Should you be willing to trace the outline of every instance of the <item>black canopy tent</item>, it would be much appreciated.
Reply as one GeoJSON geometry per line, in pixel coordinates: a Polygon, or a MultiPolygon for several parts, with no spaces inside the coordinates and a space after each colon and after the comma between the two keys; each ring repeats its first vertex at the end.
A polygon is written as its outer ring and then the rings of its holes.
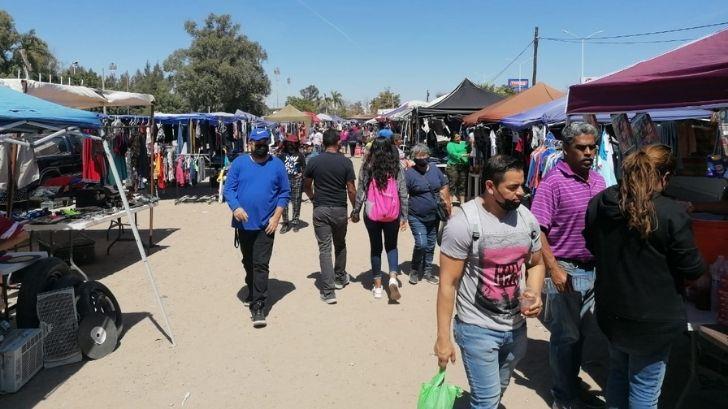
{"type": "Polygon", "coordinates": [[[426,106],[415,108],[415,115],[420,117],[425,116],[448,115],[464,115],[469,114],[503,99],[503,97],[495,93],[482,89],[466,78],[451,92],[445,97],[431,106],[426,106]]]}

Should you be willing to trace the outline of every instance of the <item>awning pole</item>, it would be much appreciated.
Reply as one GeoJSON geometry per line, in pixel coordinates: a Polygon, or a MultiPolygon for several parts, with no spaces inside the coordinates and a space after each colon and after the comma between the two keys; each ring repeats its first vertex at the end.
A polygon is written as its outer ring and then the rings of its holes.
{"type": "Polygon", "coordinates": [[[107,140],[103,138],[103,130],[100,130],[103,147],[118,190],[133,234],[135,239],[140,256],[145,266],[146,272],[165,322],[167,333],[172,346],[176,345],[169,320],[157,287],[156,281],[147,258],[136,224],[134,222],[134,218],[124,191],[123,185],[119,176],[114,159],[108,144],[107,140]]]}

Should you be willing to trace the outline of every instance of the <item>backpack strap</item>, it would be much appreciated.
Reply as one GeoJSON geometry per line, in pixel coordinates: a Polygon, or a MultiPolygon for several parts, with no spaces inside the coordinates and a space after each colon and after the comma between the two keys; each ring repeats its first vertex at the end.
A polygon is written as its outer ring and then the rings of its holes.
{"type": "Polygon", "coordinates": [[[471,247],[471,253],[475,245],[475,242],[479,240],[481,231],[480,226],[480,217],[478,213],[477,204],[477,200],[472,200],[460,206],[462,211],[463,211],[468,224],[471,235],[472,240],[471,247]]]}

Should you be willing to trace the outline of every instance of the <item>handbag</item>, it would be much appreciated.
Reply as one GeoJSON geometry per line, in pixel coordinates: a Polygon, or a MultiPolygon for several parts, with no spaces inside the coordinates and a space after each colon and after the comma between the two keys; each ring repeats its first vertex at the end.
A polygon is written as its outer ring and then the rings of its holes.
{"type": "Polygon", "coordinates": [[[424,179],[428,186],[429,191],[435,200],[436,204],[436,208],[437,218],[441,221],[445,221],[449,219],[449,214],[446,206],[441,196],[437,195],[434,193],[430,183],[425,174],[421,175],[424,179]]]}

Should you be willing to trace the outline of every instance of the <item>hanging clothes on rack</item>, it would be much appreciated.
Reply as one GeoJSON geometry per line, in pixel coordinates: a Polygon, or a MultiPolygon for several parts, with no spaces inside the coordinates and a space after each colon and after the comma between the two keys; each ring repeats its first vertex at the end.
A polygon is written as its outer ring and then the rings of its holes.
{"type": "Polygon", "coordinates": [[[606,187],[610,187],[616,185],[617,181],[614,169],[614,162],[613,160],[614,150],[611,143],[609,134],[605,131],[603,131],[600,143],[598,155],[596,157],[594,163],[594,169],[602,176],[606,183],[606,187]]]}
{"type": "Polygon", "coordinates": [[[102,152],[103,148],[101,142],[93,140],[89,138],[84,138],[82,144],[82,179],[87,182],[91,182],[96,183],[100,182],[106,171],[104,156],[102,152]]]}

